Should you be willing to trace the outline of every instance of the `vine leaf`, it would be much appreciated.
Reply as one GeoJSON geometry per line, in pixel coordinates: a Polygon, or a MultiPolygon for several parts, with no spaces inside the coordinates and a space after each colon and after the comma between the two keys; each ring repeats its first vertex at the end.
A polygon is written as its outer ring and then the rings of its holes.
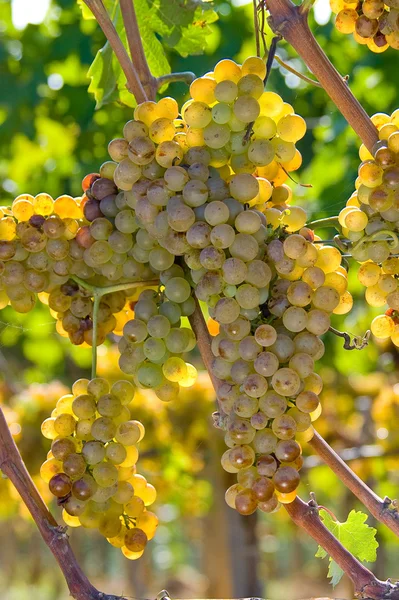
{"type": "Polygon", "coordinates": [[[218,19],[216,12],[209,8],[209,3],[193,0],[140,0],[140,3],[145,4],[146,15],[155,31],[159,34],[164,44],[178,52],[181,56],[185,56],[202,53],[206,47],[207,41],[207,37],[211,32],[210,25],[218,19]]]}
{"type": "MultiPolygon", "coordinates": [[[[174,50],[182,56],[202,53],[206,47],[207,37],[211,31],[210,24],[218,19],[216,12],[209,8],[207,3],[194,0],[135,0],[134,4],[139,28],[145,54],[151,73],[155,78],[172,72],[165,51],[165,46],[174,50]]],[[[88,72],[90,79],[89,91],[93,94],[96,101],[96,108],[100,108],[108,103],[118,101],[133,108],[137,103],[126,87],[126,79],[123,72],[112,51],[108,42],[103,46],[98,52],[88,72]]],[[[127,43],[122,16],[117,0],[106,0],[105,4],[117,31],[126,48],[127,43]]],[[[92,18],[92,15],[82,0],[78,0],[82,10],[83,18],[92,18]]]]}
{"type": "MultiPolygon", "coordinates": [[[[376,559],[376,551],[378,547],[378,543],[375,536],[378,531],[374,528],[366,525],[367,515],[359,511],[352,510],[349,514],[347,520],[344,522],[335,521],[329,513],[322,509],[319,514],[325,526],[340,542],[343,546],[357,558],[362,561],[374,562],[376,559]]],[[[331,584],[335,587],[341,579],[344,572],[329,556],[329,564],[328,575],[331,579],[331,584]]],[[[324,558],[328,555],[326,551],[319,546],[315,556],[320,558],[324,558]]]]}
{"type": "MultiPolygon", "coordinates": [[[[99,50],[88,72],[88,76],[91,80],[88,90],[93,94],[96,101],[97,110],[108,103],[119,101],[121,103],[130,107],[136,106],[136,101],[127,88],[126,78],[112,50],[108,40],[103,47],[99,50]]],[[[170,72],[170,67],[161,43],[150,27],[143,11],[143,0],[136,0],[135,5],[137,18],[144,50],[151,72],[156,77],[170,72]]],[[[114,4],[113,10],[109,11],[118,34],[127,49],[127,43],[122,16],[119,5],[114,4]]]]}

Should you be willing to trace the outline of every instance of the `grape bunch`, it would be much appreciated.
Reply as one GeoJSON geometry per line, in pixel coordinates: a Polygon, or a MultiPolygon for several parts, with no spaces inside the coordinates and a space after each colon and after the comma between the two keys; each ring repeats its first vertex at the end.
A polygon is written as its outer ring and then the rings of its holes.
{"type": "Polygon", "coordinates": [[[341,33],[346,34],[353,34],[354,38],[359,44],[367,45],[370,50],[376,53],[382,53],[390,47],[397,50],[399,49],[399,5],[397,0],[330,0],[330,6],[332,10],[336,15],[335,25],[337,30],[341,33]]]}
{"type": "Polygon", "coordinates": [[[47,194],[42,193],[34,197],[27,194],[19,196],[14,200],[11,207],[0,208],[0,309],[10,304],[15,311],[22,313],[29,312],[35,306],[37,295],[43,292],[50,293],[52,289],[65,283],[69,278],[73,268],[73,259],[70,255],[70,244],[78,232],[83,216],[81,205],[81,198],[74,198],[64,195],[55,200],[47,194]]]}
{"type": "MultiPolygon", "coordinates": [[[[331,314],[346,314],[353,304],[347,288],[347,276],[338,249],[324,244],[306,226],[306,210],[291,204],[292,191],[285,183],[291,172],[299,168],[303,159],[295,144],[306,134],[306,122],[278,94],[264,90],[265,62],[252,56],[241,65],[224,59],[209,73],[190,84],[190,98],[180,110],[172,97],[137,105],[133,118],[124,125],[123,136],[109,142],[109,161],[83,179],[83,197],[77,200],[74,214],[54,211],[59,198],[36,218],[36,199],[29,199],[24,211],[16,199],[17,214],[5,212],[0,224],[0,255],[6,267],[10,244],[14,249],[32,227],[41,234],[55,213],[63,225],[55,240],[21,254],[27,262],[37,254],[43,261],[42,272],[52,281],[38,293],[57,319],[57,330],[76,344],[93,344],[93,287],[118,287],[102,297],[99,312],[98,344],[111,332],[119,335],[120,369],[133,377],[136,386],[153,389],[161,401],[175,400],[181,387],[192,386],[197,372],[183,357],[196,346],[195,334],[181,320],[192,315],[196,306],[193,294],[208,306],[210,316],[219,324],[220,332],[212,341],[213,375],[219,379],[220,418],[228,448],[222,459],[223,468],[237,474],[238,481],[226,494],[227,502],[242,514],[252,514],[257,507],[269,513],[295,498],[302,461],[300,444],[313,436],[312,422],[320,412],[321,379],[313,370],[325,347],[320,338],[329,328],[331,314]],[[46,246],[64,249],[44,263],[46,246]],[[24,220],[15,242],[10,221],[24,220]],[[139,280],[145,287],[131,295],[128,284],[139,280]],[[146,285],[154,278],[160,281],[158,286],[146,285]]],[[[51,453],[42,470],[64,509],[64,518],[71,524],[96,527],[128,556],[136,559],[155,530],[157,520],[143,509],[155,499],[155,490],[134,472],[142,426],[131,419],[127,405],[135,388],[127,382],[117,382],[111,389],[103,379],[75,382],[72,394],[60,399],[51,418],[43,423],[43,434],[53,440],[51,453]]],[[[8,295],[10,283],[2,274],[2,284],[8,295]]]]}
{"type": "Polygon", "coordinates": [[[122,371],[133,376],[137,386],[143,388],[151,388],[162,401],[170,401],[176,399],[179,393],[180,387],[190,387],[196,382],[197,372],[194,366],[184,361],[181,355],[194,349],[196,345],[196,338],[191,328],[181,326],[181,317],[190,315],[194,312],[195,304],[191,294],[190,284],[183,278],[184,272],[180,266],[175,265],[170,269],[161,273],[162,293],[149,289],[142,291],[134,308],[134,318],[126,322],[123,329],[123,336],[119,343],[120,356],[119,365],[122,371]]]}
{"type": "Polygon", "coordinates": [[[399,346],[399,236],[399,110],[395,110],[390,116],[380,113],[373,116],[372,120],[379,132],[379,140],[373,149],[373,155],[362,145],[359,152],[362,162],[359,167],[356,190],[351,196],[339,216],[339,222],[342,227],[342,232],[351,242],[351,254],[360,265],[358,276],[359,282],[366,287],[365,298],[370,306],[379,308],[388,305],[387,314],[378,316],[372,322],[371,329],[375,337],[383,339],[390,338],[395,345],[399,346]]]}
{"type": "Polygon", "coordinates": [[[345,314],[351,309],[353,301],[347,289],[347,273],[341,265],[341,254],[335,247],[314,243],[319,241],[309,229],[302,226],[298,233],[288,233],[286,229],[267,244],[264,264],[269,268],[271,281],[266,299],[249,318],[239,304],[233,306],[230,298],[220,298],[211,314],[220,325],[220,333],[213,338],[212,350],[215,357],[212,366],[213,374],[221,380],[218,396],[221,413],[221,426],[226,430],[225,441],[228,448],[222,458],[222,466],[226,471],[237,474],[237,482],[226,491],[226,502],[242,514],[251,514],[258,508],[265,512],[275,512],[280,504],[293,502],[300,480],[299,471],[302,465],[300,442],[307,441],[313,436],[312,421],[318,417],[321,411],[319,396],[322,389],[322,380],[315,372],[315,362],[324,355],[324,345],[320,337],[329,330],[331,314],[345,314]]]}
{"type": "MultiPolygon", "coordinates": [[[[93,346],[93,309],[94,305],[92,293],[71,279],[64,284],[53,289],[50,294],[43,293],[38,296],[41,301],[49,306],[51,314],[56,318],[56,330],[63,337],[68,337],[72,344],[77,345],[85,344],[89,346],[93,346]]],[[[120,290],[102,296],[98,311],[97,338],[97,345],[101,345],[105,340],[107,335],[112,332],[120,335],[125,322],[134,314],[130,307],[133,298],[124,290],[120,290]]]]}
{"type": "Polygon", "coordinates": [[[144,426],[138,421],[132,420],[128,406],[134,396],[135,388],[129,381],[119,380],[110,387],[106,379],[100,378],[90,380],[80,379],[73,384],[72,393],[60,397],[51,416],[42,423],[42,435],[52,441],[48,457],[41,467],[41,476],[49,485],[49,489],[63,509],[63,518],[66,524],[72,527],[96,528],[112,545],[118,547],[127,558],[134,560],[143,554],[146,544],[155,534],[158,522],[156,515],[146,509],[156,500],[156,489],[135,471],[139,454],[137,446],[144,436],[144,426]]]}
{"type": "Polygon", "coordinates": [[[265,178],[275,186],[275,192],[271,187],[267,186],[269,192],[279,196],[279,187],[288,177],[287,173],[300,167],[303,158],[294,145],[305,135],[306,127],[304,119],[295,113],[292,106],[284,102],[278,94],[264,90],[263,80],[266,74],[266,64],[258,57],[248,57],[241,66],[230,60],[222,60],[215,67],[213,72],[195,80],[190,87],[191,99],[182,106],[182,117],[187,125],[186,138],[189,147],[199,146],[205,149],[210,158],[209,164],[221,170],[222,177],[228,178],[231,173],[253,173],[257,171],[259,177],[265,178]]]}

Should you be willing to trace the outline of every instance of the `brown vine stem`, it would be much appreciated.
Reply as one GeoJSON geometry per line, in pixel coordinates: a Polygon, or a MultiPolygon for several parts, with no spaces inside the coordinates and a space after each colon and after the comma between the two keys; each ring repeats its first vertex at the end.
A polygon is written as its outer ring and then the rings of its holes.
{"type": "Polygon", "coordinates": [[[352,128],[359,136],[367,148],[371,151],[378,138],[378,132],[361,105],[353,95],[345,81],[334,67],[318,44],[310,30],[307,21],[307,11],[295,5],[289,0],[267,0],[267,5],[270,15],[269,21],[272,29],[293,46],[320,83],[352,128]]]}
{"type": "Polygon", "coordinates": [[[286,510],[294,522],[312,536],[315,541],[326,550],[331,557],[351,579],[354,585],[356,597],[378,599],[389,598],[390,600],[399,599],[399,590],[398,586],[393,584],[388,581],[384,582],[380,581],[347,550],[343,547],[329,530],[324,525],[319,517],[318,511],[318,507],[312,500],[307,504],[297,497],[292,503],[285,505],[286,510]]]}
{"type": "Polygon", "coordinates": [[[128,43],[132,60],[146,94],[150,98],[157,92],[157,79],[151,73],[145,55],[139,29],[134,4],[134,0],[120,0],[120,6],[123,18],[128,43]]]}
{"type": "MultiPolygon", "coordinates": [[[[200,352],[204,365],[208,372],[216,394],[218,396],[218,390],[222,382],[218,378],[213,375],[212,366],[213,355],[211,349],[211,338],[199,303],[195,295],[194,298],[196,304],[196,308],[194,312],[189,318],[192,329],[196,336],[198,348],[200,352]]],[[[218,403],[219,411],[220,410],[219,403],[218,403]]]]}
{"type": "MultiPolygon", "coordinates": [[[[378,600],[386,599],[393,600],[399,600],[399,590],[389,582],[381,582],[348,551],[342,545],[326,528],[319,518],[317,508],[310,506],[297,497],[293,503],[284,505],[292,520],[326,550],[329,554],[352,580],[358,596],[378,600]]],[[[203,362],[210,375],[216,394],[220,385],[220,380],[214,377],[211,370],[212,356],[209,333],[199,304],[196,299],[196,308],[194,313],[189,317],[191,326],[195,334],[203,362]]],[[[330,468],[335,472],[335,464],[329,463],[330,468]]],[[[378,520],[379,515],[375,515],[378,520]]]]}
{"type": "Polygon", "coordinates": [[[0,407],[0,469],[8,477],[15,487],[31,514],[38,528],[43,539],[55,557],[61,569],[67,583],[71,596],[77,600],[126,600],[118,596],[104,594],[93,586],[83,572],[73,552],[68,540],[68,536],[64,528],[59,526],[42,499],[27,470],[10,432],[3,412],[0,407]]]}
{"type": "Polygon", "coordinates": [[[148,98],[140,79],[139,75],[130,59],[128,54],[107,12],[102,0],[84,0],[85,3],[92,12],[110,44],[118,60],[127,80],[128,87],[138,103],[145,102],[148,98]]]}
{"type": "Polygon", "coordinates": [[[382,499],[359,478],[346,464],[343,460],[329,445],[316,430],[314,436],[308,443],[354,495],[359,499],[374,517],[388,527],[399,537],[399,513],[395,508],[391,508],[389,499],[382,499]]]}

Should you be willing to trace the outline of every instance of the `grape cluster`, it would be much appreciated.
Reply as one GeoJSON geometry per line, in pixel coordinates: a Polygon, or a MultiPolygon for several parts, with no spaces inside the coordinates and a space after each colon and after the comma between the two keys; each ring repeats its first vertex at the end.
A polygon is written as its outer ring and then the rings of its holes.
{"type": "Polygon", "coordinates": [[[339,219],[343,234],[351,241],[351,253],[354,259],[361,263],[358,273],[359,282],[366,287],[365,298],[371,307],[383,307],[388,304],[387,313],[374,319],[370,328],[377,338],[390,338],[395,345],[399,346],[399,288],[398,284],[399,270],[399,110],[395,110],[390,116],[380,113],[373,116],[372,120],[379,132],[379,140],[373,149],[373,155],[362,145],[359,154],[362,161],[359,167],[356,190],[348,200],[345,208],[340,212],[339,219]]]}
{"type": "Polygon", "coordinates": [[[126,322],[123,329],[123,336],[119,343],[120,356],[119,365],[122,371],[133,376],[136,385],[142,388],[152,388],[161,400],[170,401],[177,398],[180,387],[190,387],[196,382],[197,372],[194,366],[184,361],[181,355],[194,349],[197,340],[191,328],[181,327],[181,317],[190,315],[194,312],[195,304],[191,294],[190,284],[185,280],[183,269],[177,264],[161,274],[162,292],[149,289],[142,291],[134,308],[134,318],[126,322]]]}
{"type": "Polygon", "coordinates": [[[128,405],[134,397],[135,389],[130,382],[123,380],[116,381],[111,388],[104,378],[95,378],[90,381],[86,379],[77,380],[72,387],[72,393],[61,397],[51,415],[42,425],[42,434],[52,441],[51,450],[41,468],[41,476],[49,485],[49,489],[63,509],[63,518],[66,524],[72,527],[96,528],[113,545],[120,548],[126,557],[133,560],[139,558],[143,553],[148,540],[154,536],[158,522],[156,515],[146,509],[156,500],[156,489],[135,471],[139,454],[137,446],[144,436],[144,427],[139,421],[131,420],[128,405]]]}
{"type": "Polygon", "coordinates": [[[264,90],[263,80],[266,74],[266,65],[260,58],[250,57],[241,66],[230,60],[222,60],[215,67],[213,72],[195,80],[190,87],[191,98],[182,108],[182,117],[187,125],[186,140],[189,147],[199,146],[205,149],[210,159],[209,165],[221,169],[222,176],[228,178],[231,173],[257,173],[259,177],[265,178],[276,187],[276,191],[267,185],[267,193],[279,195],[279,187],[288,177],[287,173],[300,167],[302,160],[301,155],[294,144],[305,135],[306,125],[303,118],[295,114],[292,106],[284,102],[278,94],[264,90]]]}
{"type": "Polygon", "coordinates": [[[215,357],[212,366],[214,375],[222,380],[218,396],[222,413],[221,422],[226,431],[225,440],[228,447],[222,458],[222,467],[229,472],[237,474],[237,483],[226,491],[226,502],[242,514],[251,514],[258,508],[265,512],[274,512],[280,504],[292,502],[300,481],[299,470],[302,465],[300,441],[308,441],[313,435],[312,421],[318,417],[321,411],[319,397],[322,387],[321,378],[314,372],[315,362],[323,356],[324,345],[320,338],[330,328],[330,314],[344,314],[352,308],[352,298],[347,289],[347,273],[341,265],[341,254],[336,248],[320,244],[309,229],[302,226],[298,233],[288,233],[286,229],[268,243],[263,264],[268,267],[271,281],[266,299],[249,317],[238,303],[232,310],[232,298],[221,298],[211,314],[220,325],[220,333],[212,340],[212,350],[215,357]]]}
{"type": "MultiPolygon", "coordinates": [[[[62,234],[37,249],[26,248],[23,260],[44,254],[45,245],[64,249],[42,268],[52,285],[39,290],[39,298],[48,304],[58,321],[57,330],[76,344],[93,342],[93,297],[83,284],[103,287],[159,278],[158,289],[148,288],[133,297],[124,290],[103,295],[99,317],[98,343],[102,343],[109,332],[123,334],[119,342],[120,366],[140,388],[152,388],[161,400],[176,399],[180,386],[189,387],[196,379],[196,369],[183,358],[197,344],[192,330],[181,323],[195,311],[194,292],[221,328],[212,342],[214,376],[221,380],[219,396],[228,449],[221,462],[227,470],[238,473],[238,483],[227,491],[226,500],[242,514],[250,514],[258,507],[269,513],[295,497],[302,462],[300,442],[312,437],[312,422],[320,412],[321,379],[314,373],[314,363],[325,351],[320,337],[329,329],[331,313],[344,314],[353,306],[339,250],[322,244],[306,226],[306,211],[291,204],[292,191],[284,182],[303,162],[295,144],[306,134],[306,122],[276,93],[264,90],[265,62],[253,56],[240,65],[230,60],[221,60],[212,71],[190,84],[190,98],[180,110],[172,97],[138,105],[120,137],[109,142],[110,161],[105,162],[98,172],[84,177],[82,199],[71,200],[76,207],[74,214],[54,212],[63,225],[62,234]],[[60,260],[66,264],[53,275],[48,274],[60,260]]],[[[97,527],[126,553],[140,553],[145,534],[155,526],[151,513],[137,511],[153,499],[151,486],[132,481],[141,426],[131,420],[126,406],[132,385],[120,381],[109,390],[107,383],[97,379],[75,383],[72,394],[60,400],[52,417],[43,424],[44,434],[54,440],[49,459],[42,470],[63,504],[65,518],[74,524],[97,527]],[[143,529],[136,540],[131,532],[143,529]],[[81,487],[88,496],[79,497],[81,487]]],[[[31,224],[36,199],[29,199],[25,214],[17,200],[18,214],[5,212],[0,224],[0,259],[7,261],[13,241],[9,221],[24,220],[23,226],[41,233],[53,217],[53,205],[31,224]]]]}
{"type": "Polygon", "coordinates": [[[340,33],[347,34],[353,34],[354,38],[359,44],[367,45],[370,50],[376,53],[380,53],[390,48],[399,49],[399,5],[397,0],[330,0],[330,5],[332,10],[336,15],[335,26],[340,33]]]}
{"type": "MultiPolygon", "coordinates": [[[[39,295],[40,300],[49,306],[52,315],[57,319],[56,330],[61,336],[66,337],[75,345],[85,344],[93,346],[93,309],[94,305],[91,293],[71,279],[64,284],[53,289],[49,295],[43,294],[39,295]]],[[[124,290],[103,295],[98,310],[97,345],[103,344],[107,335],[112,332],[119,334],[125,322],[133,313],[130,307],[131,299],[124,290]]]]}
{"type": "Polygon", "coordinates": [[[29,312],[35,305],[37,294],[44,292],[50,292],[67,281],[73,268],[73,260],[70,254],[70,243],[78,232],[83,216],[81,205],[81,198],[74,198],[64,195],[55,200],[47,194],[42,193],[34,197],[26,194],[17,197],[10,207],[0,208],[0,308],[11,305],[14,310],[22,313],[29,312]]]}

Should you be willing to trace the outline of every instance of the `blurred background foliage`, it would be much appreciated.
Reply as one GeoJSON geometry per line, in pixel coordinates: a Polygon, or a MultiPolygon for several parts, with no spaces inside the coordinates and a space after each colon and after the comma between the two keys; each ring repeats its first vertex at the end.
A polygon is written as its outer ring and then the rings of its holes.
{"type": "MultiPolygon", "coordinates": [[[[159,490],[156,508],[162,523],[148,553],[133,565],[91,531],[72,531],[71,540],[85,570],[101,590],[138,597],[152,597],[164,587],[176,598],[263,596],[277,600],[331,595],[351,599],[353,590],[345,578],[333,593],[326,579],[327,562],[314,559],[316,545],[290,525],[284,511],[268,516],[242,518],[224,504],[224,492],[230,481],[218,463],[224,445],[220,433],[212,428],[213,394],[205,372],[194,388],[186,391],[177,404],[164,405],[149,393],[136,395],[131,408],[147,428],[139,468],[159,490]]],[[[76,0],[0,0],[0,168],[1,204],[8,204],[19,192],[79,195],[82,176],[97,169],[107,158],[107,142],[120,133],[123,123],[132,116],[130,107],[109,103],[95,111],[95,99],[88,91],[88,69],[105,39],[93,20],[83,20],[76,0]]],[[[323,412],[317,429],[338,448],[343,450],[352,467],[382,495],[397,496],[399,482],[398,435],[399,401],[398,356],[390,345],[373,343],[361,352],[345,352],[340,339],[327,335],[325,355],[318,368],[324,379],[323,412]]],[[[54,323],[45,306],[39,306],[26,316],[4,309],[0,316],[0,398],[9,424],[34,479],[48,502],[50,497],[38,473],[49,447],[40,435],[40,424],[74,380],[89,373],[90,350],[74,347],[56,334],[54,323]]],[[[268,84],[305,117],[309,130],[300,147],[305,162],[293,186],[297,198],[312,219],[336,214],[352,192],[357,169],[359,141],[323,91],[301,80],[275,64],[268,84]]],[[[65,600],[68,596],[66,586],[9,481],[0,480],[0,585],[3,600],[48,599],[65,600]]],[[[341,74],[348,75],[350,86],[369,114],[394,111],[398,95],[397,54],[393,49],[377,56],[334,29],[327,0],[318,0],[310,20],[317,39],[341,74]]],[[[173,71],[190,70],[202,76],[223,56],[241,60],[255,52],[252,22],[252,2],[216,0],[213,6],[219,20],[209,15],[206,33],[197,44],[206,46],[203,54],[185,57],[184,34],[177,54],[174,38],[164,31],[159,59],[173,71]]],[[[343,521],[351,508],[362,508],[329,471],[305,448],[306,459],[300,494],[307,498],[310,490],[343,521]]],[[[350,315],[336,318],[335,327],[359,334],[366,330],[374,313],[362,301],[362,292],[351,269],[351,286],[357,301],[350,315]]],[[[399,551],[390,532],[379,527],[380,546],[375,571],[378,577],[398,576],[399,551]]],[[[99,373],[114,379],[120,376],[113,340],[100,348],[99,373]]],[[[296,69],[306,73],[306,68],[285,43],[279,43],[278,54],[296,69]]],[[[166,92],[183,102],[188,92],[183,84],[172,84],[166,92]]],[[[178,14],[177,4],[165,3],[178,14]]],[[[144,12],[152,3],[139,3],[144,12]]],[[[189,361],[201,364],[196,353],[189,361]]]]}

